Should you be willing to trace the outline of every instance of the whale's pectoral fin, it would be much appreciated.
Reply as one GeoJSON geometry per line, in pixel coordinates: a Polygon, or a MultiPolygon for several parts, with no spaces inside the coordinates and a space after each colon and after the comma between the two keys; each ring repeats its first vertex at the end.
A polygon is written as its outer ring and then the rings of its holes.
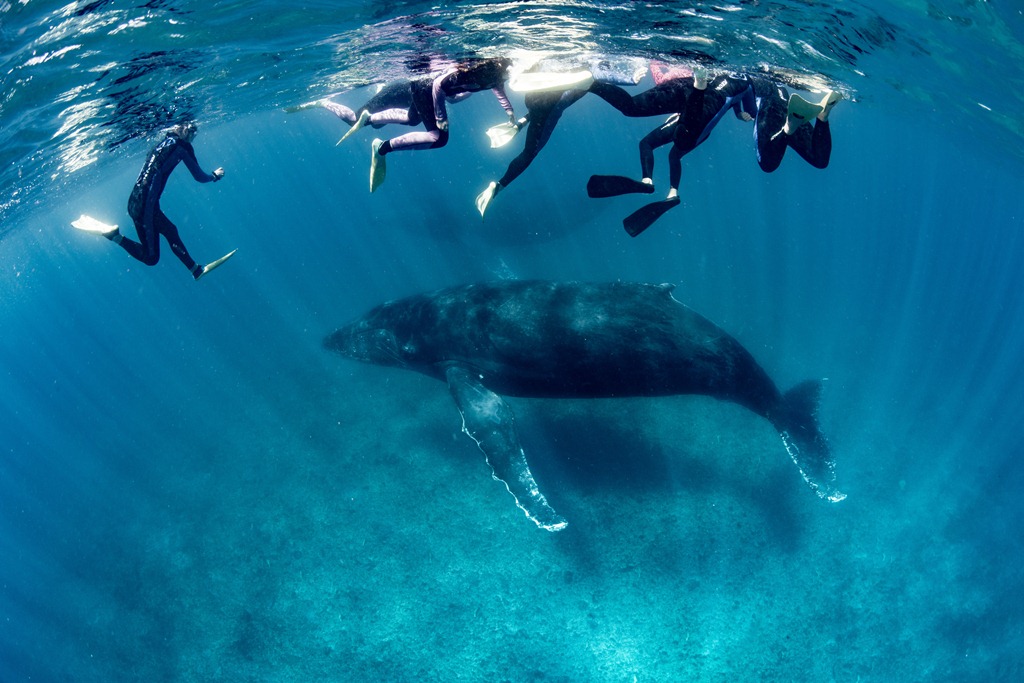
{"type": "Polygon", "coordinates": [[[821,391],[821,382],[807,380],[784,394],[780,414],[780,420],[776,423],[788,453],[807,483],[820,497],[833,502],[842,501],[847,496],[836,488],[835,463],[828,443],[818,425],[817,414],[821,391]]]}
{"type": "Polygon", "coordinates": [[[452,395],[463,417],[463,429],[479,446],[493,470],[493,476],[504,483],[526,515],[540,527],[549,531],[559,531],[567,526],[566,520],[551,508],[544,495],[540,492],[528,465],[517,435],[512,410],[501,397],[483,385],[477,375],[463,367],[453,365],[446,369],[446,378],[452,395]]]}

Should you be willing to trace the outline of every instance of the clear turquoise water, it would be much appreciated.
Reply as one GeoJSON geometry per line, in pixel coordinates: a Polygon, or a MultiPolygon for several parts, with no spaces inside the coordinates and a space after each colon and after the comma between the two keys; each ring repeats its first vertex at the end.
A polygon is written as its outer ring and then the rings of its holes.
{"type": "MultiPolygon", "coordinates": [[[[311,4],[302,12],[277,3],[111,4],[0,4],[3,62],[0,284],[0,681],[338,681],[1019,680],[1024,673],[1020,408],[1024,403],[1020,100],[1020,14],[1008,3],[738,4],[728,13],[700,3],[475,5],[311,4]],[[534,473],[570,528],[551,535],[525,521],[467,436],[445,386],[421,376],[346,362],[322,350],[321,336],[378,302],[423,290],[495,277],[676,282],[678,297],[738,337],[783,388],[810,377],[827,377],[821,420],[835,452],[846,501],[827,505],[805,488],[770,425],[745,410],[702,397],[575,401],[510,399],[534,473]],[[472,200],[519,149],[489,150],[483,133],[502,113],[482,94],[452,109],[453,140],[446,149],[391,157],[386,185],[368,195],[369,132],[335,148],[342,126],[324,110],[285,114],[280,108],[392,74],[414,49],[452,55],[534,46],[557,31],[566,47],[642,56],[696,48],[722,66],[783,68],[825,78],[851,95],[833,112],[833,163],[817,172],[791,153],[771,176],[756,168],[749,126],[726,120],[684,166],[683,204],[635,240],[620,229],[636,199],[587,200],[583,187],[591,173],[635,173],[635,141],[657,122],[625,119],[589,97],[571,108],[541,156],[480,221],[472,200]],[[67,227],[82,212],[128,225],[124,203],[156,129],[183,111],[201,119],[196,148],[204,167],[225,166],[225,182],[201,187],[178,170],[162,203],[198,260],[240,249],[227,266],[196,284],[166,250],[157,268],[140,267],[108,243],[67,227]]],[[[357,88],[336,99],[357,104],[367,95],[357,88]]]]}

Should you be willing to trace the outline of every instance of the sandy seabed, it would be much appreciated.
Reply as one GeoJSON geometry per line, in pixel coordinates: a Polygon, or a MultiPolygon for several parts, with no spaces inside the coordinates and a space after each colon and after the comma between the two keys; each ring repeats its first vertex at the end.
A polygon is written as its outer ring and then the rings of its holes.
{"type": "Polygon", "coordinates": [[[159,496],[98,538],[80,577],[90,591],[72,595],[73,611],[90,615],[77,637],[91,645],[107,680],[314,681],[548,681],[1009,680],[1021,671],[1021,631],[983,629],[1004,608],[976,579],[984,569],[967,544],[924,533],[914,525],[942,523],[907,512],[922,504],[878,467],[885,455],[837,450],[841,478],[855,483],[849,499],[836,505],[819,500],[804,484],[769,423],[737,406],[702,397],[581,400],[512,400],[528,458],[542,489],[571,525],[557,534],[538,530],[522,513],[467,436],[444,384],[417,375],[343,362],[316,387],[283,387],[272,414],[251,406],[214,448],[189,454],[153,454],[181,462],[167,469],[159,496]]]}

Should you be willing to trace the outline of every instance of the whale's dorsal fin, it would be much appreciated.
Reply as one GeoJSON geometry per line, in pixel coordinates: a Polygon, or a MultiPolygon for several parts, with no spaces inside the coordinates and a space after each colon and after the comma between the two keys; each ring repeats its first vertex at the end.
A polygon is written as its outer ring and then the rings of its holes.
{"type": "Polygon", "coordinates": [[[552,509],[539,489],[530,471],[516,432],[512,410],[501,397],[483,385],[477,374],[460,365],[449,365],[445,372],[450,391],[463,417],[463,429],[480,447],[492,469],[494,478],[502,481],[526,515],[540,527],[549,531],[559,531],[567,526],[566,520],[552,509]]]}
{"type": "Polygon", "coordinates": [[[658,285],[650,285],[662,295],[679,305],[685,305],[675,298],[673,294],[677,287],[677,285],[673,283],[662,283],[658,285]]]}

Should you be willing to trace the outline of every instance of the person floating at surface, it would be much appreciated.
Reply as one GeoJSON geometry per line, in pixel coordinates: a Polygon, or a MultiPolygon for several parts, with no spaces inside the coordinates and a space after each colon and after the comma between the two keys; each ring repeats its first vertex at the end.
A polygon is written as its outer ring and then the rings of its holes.
{"type": "Polygon", "coordinates": [[[647,113],[664,113],[665,108],[678,106],[680,99],[685,100],[683,115],[675,114],[641,141],[640,148],[642,178],[640,182],[620,176],[592,176],[588,185],[588,194],[593,197],[607,197],[634,192],[653,193],[653,149],[673,141],[669,156],[670,170],[670,190],[665,200],[647,205],[625,219],[624,226],[631,236],[637,236],[668,210],[679,204],[678,189],[681,178],[681,158],[705,140],[726,111],[733,109],[737,117],[745,121],[755,120],[755,136],[760,167],[768,173],[778,168],[787,147],[792,145],[800,155],[817,168],[826,168],[830,157],[831,141],[827,118],[831,108],[843,97],[837,91],[829,91],[818,104],[809,102],[764,78],[740,76],[718,76],[706,95],[699,85],[707,76],[699,67],[695,70],[693,86],[677,78],[666,79],[650,90],[633,97],[620,89],[597,83],[590,89],[628,116],[641,116],[647,113]],[[819,117],[813,129],[802,125],[815,116],[819,117]]]}
{"type": "Polygon", "coordinates": [[[632,193],[653,194],[654,148],[673,143],[669,154],[670,186],[666,199],[646,205],[625,219],[624,226],[631,236],[636,236],[667,211],[679,204],[678,190],[682,175],[681,159],[706,140],[722,117],[731,110],[742,120],[752,120],[756,102],[751,84],[742,76],[718,76],[709,84],[707,70],[697,65],[692,71],[692,81],[678,77],[665,79],[649,90],[632,97],[620,88],[596,83],[590,89],[628,116],[645,116],[674,112],[665,122],[642,139],[639,145],[641,169],[641,181],[622,176],[593,175],[588,182],[587,190],[590,197],[609,197],[632,193]]]}
{"type": "Polygon", "coordinates": [[[450,68],[435,78],[432,82],[429,93],[414,91],[414,106],[425,127],[426,131],[409,133],[387,140],[375,139],[371,146],[370,192],[374,192],[384,181],[386,173],[385,156],[395,151],[429,149],[436,149],[446,145],[449,138],[449,129],[446,100],[457,102],[475,92],[491,89],[508,116],[510,123],[516,123],[516,116],[511,103],[504,91],[504,84],[509,78],[510,60],[503,58],[493,58],[450,68]]]}
{"type": "MultiPolygon", "coordinates": [[[[619,73],[603,60],[599,60],[588,67],[592,77],[575,87],[564,89],[529,91],[524,95],[528,115],[514,123],[515,132],[528,125],[526,139],[522,152],[510,162],[505,173],[499,180],[490,182],[485,190],[478,195],[475,202],[482,219],[490,203],[499,192],[506,188],[525,171],[547,143],[564,112],[587,93],[589,85],[596,79],[604,83],[627,85],[636,85],[642,78],[645,70],[633,70],[627,74],[619,73]]],[[[492,138],[492,146],[500,146],[495,144],[492,138]]]]}
{"type": "Polygon", "coordinates": [[[510,162],[505,172],[499,180],[490,182],[487,188],[475,200],[476,206],[482,218],[494,197],[502,190],[508,187],[518,176],[522,174],[546,144],[565,110],[588,92],[584,89],[570,89],[559,91],[542,91],[525,93],[525,103],[528,111],[527,116],[515,123],[518,129],[528,125],[525,143],[522,152],[510,162]]]}
{"type": "Polygon", "coordinates": [[[421,123],[421,117],[414,104],[416,92],[429,92],[433,79],[427,75],[413,80],[401,79],[385,84],[379,91],[357,110],[326,98],[293,107],[286,108],[285,112],[292,113],[314,107],[323,107],[348,124],[351,128],[339,139],[338,144],[368,124],[376,129],[389,124],[416,126],[421,123]]]}
{"type": "Polygon", "coordinates": [[[782,86],[764,78],[750,78],[756,102],[755,137],[758,163],[761,169],[769,173],[775,171],[780,165],[787,148],[791,147],[806,161],[816,168],[823,169],[829,165],[832,145],[829,118],[830,110],[844,97],[839,91],[829,90],[819,102],[809,102],[795,93],[791,94],[782,86]]]}
{"type": "Polygon", "coordinates": [[[76,228],[99,233],[120,246],[134,258],[151,267],[159,262],[159,236],[163,235],[174,253],[192,274],[196,280],[221,265],[234,254],[235,250],[204,266],[196,263],[189,254],[179,235],[177,228],[161,210],[159,202],[171,172],[183,161],[195,180],[201,183],[218,182],[224,175],[224,168],[218,168],[208,174],[200,167],[191,143],[198,131],[194,122],[186,122],[165,130],[166,136],[150,153],[129,198],[127,210],[135,225],[139,241],[134,241],[122,235],[116,226],[106,225],[86,216],[73,223],[76,228]]]}

